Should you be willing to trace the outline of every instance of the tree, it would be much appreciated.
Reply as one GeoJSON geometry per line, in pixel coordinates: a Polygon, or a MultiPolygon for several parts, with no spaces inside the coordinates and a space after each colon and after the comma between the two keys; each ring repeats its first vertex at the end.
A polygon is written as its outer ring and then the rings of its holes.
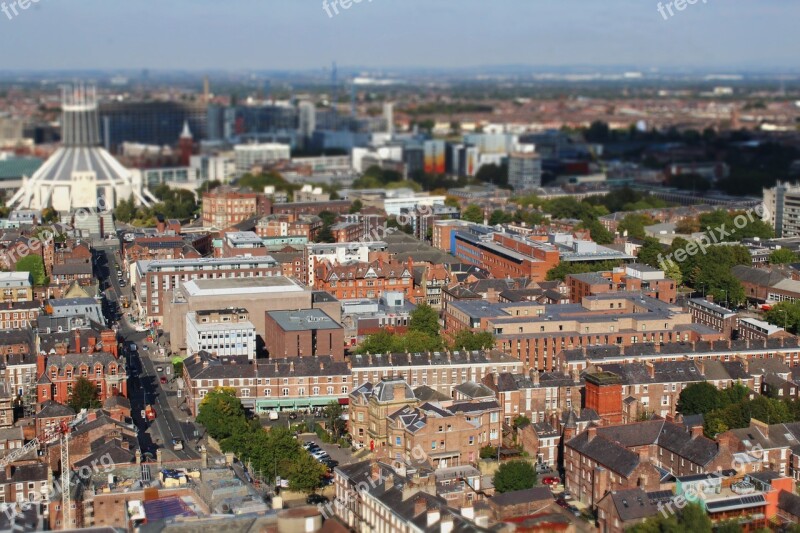
{"type": "Polygon", "coordinates": [[[718,389],[708,382],[700,382],[698,383],[692,383],[682,390],[678,400],[677,411],[684,415],[689,415],[707,413],[722,406],[718,389]]]}
{"type": "Polygon", "coordinates": [[[480,449],[479,454],[481,459],[496,459],[498,454],[497,448],[490,445],[486,445],[480,449]]]}
{"type": "Polygon", "coordinates": [[[796,262],[798,258],[796,254],[792,251],[788,249],[784,248],[780,248],[775,250],[770,253],[768,260],[770,264],[788,264],[796,262]]]}
{"type": "Polygon", "coordinates": [[[42,210],[42,223],[46,224],[50,224],[58,221],[59,216],[57,211],[53,207],[48,207],[42,210]]]}
{"type": "Polygon", "coordinates": [[[307,453],[299,453],[297,457],[292,461],[287,476],[290,490],[307,493],[312,493],[321,487],[321,480],[326,471],[326,467],[315,460],[312,456],[307,453]]]}
{"type": "Polygon", "coordinates": [[[182,361],[175,361],[173,364],[174,375],[177,377],[181,377],[183,374],[183,369],[184,365],[182,361]]]}
{"type": "Polygon", "coordinates": [[[511,461],[501,464],[493,479],[494,486],[497,492],[501,493],[528,489],[533,487],[536,483],[537,479],[537,474],[533,466],[529,462],[518,460],[516,461],[511,461]]]}
{"type": "Polygon", "coordinates": [[[680,514],[679,523],[683,526],[684,531],[699,532],[711,532],[712,523],[705,510],[699,504],[690,504],[683,508],[680,514]]]}
{"type": "Polygon", "coordinates": [[[359,213],[363,208],[363,204],[360,199],[355,199],[351,205],[349,211],[350,215],[351,214],[359,213]]]}
{"type": "Polygon", "coordinates": [[[471,204],[462,212],[461,217],[464,220],[480,224],[484,223],[484,214],[482,209],[478,206],[474,204],[471,204]]]}
{"type": "Polygon", "coordinates": [[[487,224],[493,226],[510,222],[512,221],[513,217],[509,214],[499,209],[492,211],[487,224]]]}
{"type": "Polygon", "coordinates": [[[453,350],[479,350],[492,348],[495,344],[495,340],[494,336],[491,332],[487,331],[474,332],[467,329],[462,329],[457,332],[454,337],[451,345],[453,350]]]}
{"type": "Polygon", "coordinates": [[[643,263],[656,268],[662,268],[659,259],[664,257],[664,247],[657,239],[650,237],[646,237],[638,252],[637,257],[640,263],[643,263]]]}
{"type": "Polygon", "coordinates": [[[617,230],[620,234],[627,231],[628,236],[633,238],[644,239],[646,236],[645,227],[655,224],[656,222],[650,215],[644,214],[630,213],[624,217],[622,221],[618,225],[617,230]]]}
{"type": "Polygon", "coordinates": [[[598,244],[604,245],[607,244],[612,244],[614,241],[614,235],[608,230],[604,226],[601,222],[595,219],[588,219],[580,225],[584,228],[589,230],[592,240],[598,244]]]}
{"type": "Polygon", "coordinates": [[[49,285],[49,279],[45,273],[45,269],[43,260],[41,256],[34,254],[30,254],[20,259],[16,264],[16,272],[28,272],[31,274],[34,286],[40,287],[49,285]]]}
{"type": "Polygon", "coordinates": [[[519,415],[513,419],[513,427],[518,430],[526,427],[531,424],[531,420],[527,417],[523,415],[519,415]]]}
{"type": "Polygon", "coordinates": [[[328,429],[334,439],[338,440],[346,430],[346,422],[341,418],[344,411],[344,407],[337,402],[339,401],[333,401],[324,407],[323,411],[323,415],[328,425],[328,429]]]}
{"type": "Polygon", "coordinates": [[[410,313],[409,327],[409,331],[414,331],[424,333],[433,336],[438,336],[440,326],[438,312],[427,304],[421,304],[410,313]]]}
{"type": "Polygon", "coordinates": [[[237,397],[233,388],[217,388],[208,392],[200,403],[196,421],[205,427],[211,437],[219,441],[234,435],[246,421],[244,409],[241,402],[237,397]]]}
{"type": "Polygon", "coordinates": [[[800,302],[783,301],[774,305],[765,313],[764,317],[767,322],[783,327],[793,334],[797,334],[800,329],[800,302]]]}
{"type": "Polygon", "coordinates": [[[72,394],[68,402],[70,407],[77,412],[83,409],[88,409],[101,407],[101,403],[98,398],[98,393],[95,384],[82,376],[78,378],[73,387],[72,394]]]}

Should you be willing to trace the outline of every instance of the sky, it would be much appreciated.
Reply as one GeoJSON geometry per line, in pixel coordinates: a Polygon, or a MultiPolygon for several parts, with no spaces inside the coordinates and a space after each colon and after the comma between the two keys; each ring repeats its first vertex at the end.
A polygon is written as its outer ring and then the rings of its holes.
{"type": "MultiPolygon", "coordinates": [[[[776,69],[794,72],[798,70],[800,3],[796,0],[696,0],[679,12],[673,4],[671,17],[664,1],[664,15],[659,13],[657,0],[359,0],[352,0],[349,9],[323,9],[323,0],[20,0],[32,3],[27,10],[0,12],[0,70],[142,69],[165,70],[300,70],[321,68],[336,60],[338,65],[380,69],[407,67],[464,68],[497,65],[522,65],[535,67],[604,66],[631,66],[641,69],[703,68],[713,71],[776,69]]],[[[1,7],[13,1],[0,0],[1,7]]]]}

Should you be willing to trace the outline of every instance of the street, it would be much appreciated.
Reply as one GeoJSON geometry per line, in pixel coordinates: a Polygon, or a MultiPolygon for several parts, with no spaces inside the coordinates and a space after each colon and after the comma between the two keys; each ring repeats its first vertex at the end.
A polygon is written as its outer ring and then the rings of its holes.
{"type": "MultiPolygon", "coordinates": [[[[117,246],[96,247],[101,252],[95,266],[99,280],[108,280],[108,287],[105,292],[108,304],[105,315],[112,321],[118,316],[118,335],[124,340],[122,353],[126,358],[129,371],[129,397],[133,419],[139,430],[139,443],[143,454],[150,454],[154,459],[157,449],[162,449],[163,459],[191,460],[199,458],[199,454],[195,449],[195,427],[188,414],[181,413],[178,407],[181,400],[169,386],[160,384],[160,377],[167,374],[157,372],[156,367],[171,368],[171,363],[168,359],[152,360],[160,355],[157,345],[147,341],[148,331],[136,331],[125,315],[126,310],[119,305],[121,295],[130,296],[130,287],[121,288],[116,271],[119,260],[117,246]],[[147,404],[155,407],[156,419],[150,423],[141,415],[147,404]],[[184,444],[184,450],[174,450],[172,444],[174,438],[181,439],[184,444]],[[132,342],[136,344],[136,350],[129,349],[132,342]]],[[[169,379],[174,378],[170,371],[169,379]]]]}

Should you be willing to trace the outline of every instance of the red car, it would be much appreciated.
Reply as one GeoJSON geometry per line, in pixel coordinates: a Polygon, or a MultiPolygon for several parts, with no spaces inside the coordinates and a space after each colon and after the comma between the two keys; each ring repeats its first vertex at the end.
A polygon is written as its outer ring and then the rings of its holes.
{"type": "Polygon", "coordinates": [[[160,379],[160,383],[162,384],[166,384],[167,382],[167,378],[164,376],[163,375],[160,379]]]}
{"type": "Polygon", "coordinates": [[[557,485],[560,483],[560,479],[557,477],[547,477],[542,480],[543,484],[548,485],[557,485]]]}

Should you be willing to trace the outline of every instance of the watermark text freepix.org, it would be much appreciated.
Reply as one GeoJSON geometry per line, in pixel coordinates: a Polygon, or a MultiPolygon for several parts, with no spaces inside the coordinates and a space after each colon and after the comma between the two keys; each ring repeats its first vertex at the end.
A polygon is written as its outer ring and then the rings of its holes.
{"type": "Polygon", "coordinates": [[[322,0],[322,8],[328,16],[330,18],[340,14],[339,9],[346,10],[350,9],[355,4],[359,4],[366,1],[371,3],[373,0],[322,0]]]}
{"type": "Polygon", "coordinates": [[[677,263],[682,263],[699,252],[705,254],[709,247],[728,241],[737,231],[742,229],[757,219],[762,219],[769,213],[764,203],[759,205],[735,216],[733,220],[733,227],[726,227],[726,223],[716,228],[706,227],[707,232],[702,233],[698,239],[688,242],[685,246],[670,253],[665,258],[661,253],[656,257],[661,269],[666,270],[677,263]]]}
{"type": "Polygon", "coordinates": [[[706,4],[708,0],[675,0],[667,2],[658,2],[657,10],[665,21],[675,16],[679,12],[683,11],[690,5],[694,5],[700,2],[706,4]]]}
{"type": "Polygon", "coordinates": [[[20,14],[20,10],[24,11],[30,8],[32,4],[37,4],[40,0],[13,0],[9,2],[4,1],[0,3],[0,10],[6,15],[9,20],[12,20],[20,14]]]}

